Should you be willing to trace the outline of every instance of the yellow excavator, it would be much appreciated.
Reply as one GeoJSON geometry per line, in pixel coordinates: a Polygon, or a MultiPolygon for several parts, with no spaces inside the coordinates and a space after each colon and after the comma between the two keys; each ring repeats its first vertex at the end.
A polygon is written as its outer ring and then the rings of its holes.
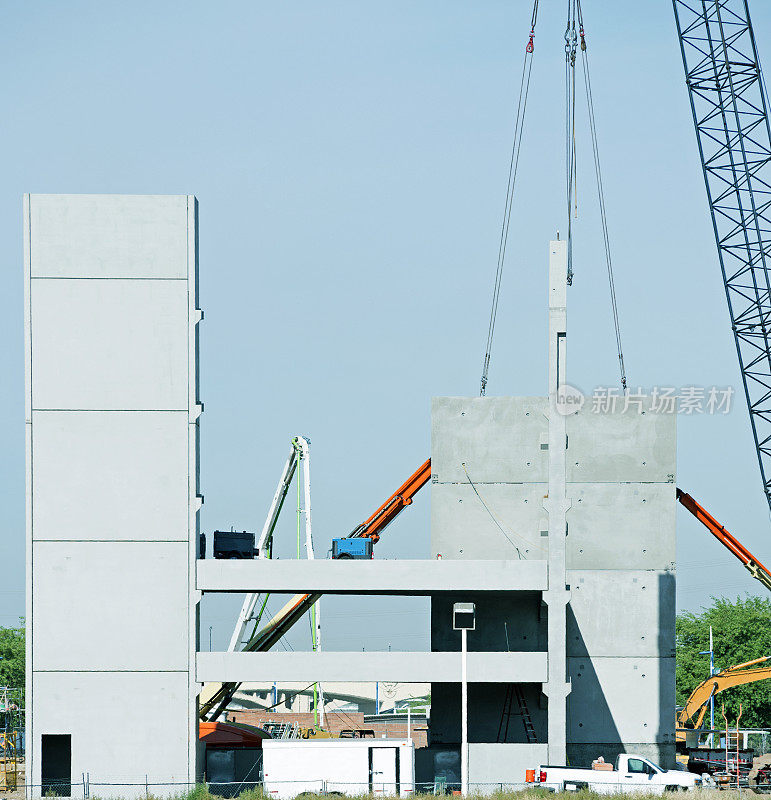
{"type": "Polygon", "coordinates": [[[683,708],[676,713],[676,740],[679,750],[686,745],[686,728],[698,730],[701,726],[711,698],[725,690],[740,685],[747,684],[771,678],[771,665],[761,667],[756,665],[771,661],[771,656],[764,657],[730,667],[719,672],[705,680],[694,689],[683,708]]]}

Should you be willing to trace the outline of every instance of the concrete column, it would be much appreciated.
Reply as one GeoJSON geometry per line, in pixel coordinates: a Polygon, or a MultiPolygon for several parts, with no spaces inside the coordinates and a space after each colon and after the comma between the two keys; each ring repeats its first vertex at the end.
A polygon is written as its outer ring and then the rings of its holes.
{"type": "Polygon", "coordinates": [[[566,418],[558,409],[558,395],[565,382],[566,368],[566,298],[567,250],[565,241],[551,241],[549,248],[549,328],[548,351],[549,377],[549,464],[548,468],[549,490],[544,505],[548,515],[548,590],[542,595],[548,607],[548,680],[543,689],[548,698],[548,759],[551,764],[566,764],[566,699],[571,687],[567,680],[566,641],[566,607],[570,596],[566,588],[566,544],[567,528],[566,515],[570,502],[566,495],[566,418]]]}

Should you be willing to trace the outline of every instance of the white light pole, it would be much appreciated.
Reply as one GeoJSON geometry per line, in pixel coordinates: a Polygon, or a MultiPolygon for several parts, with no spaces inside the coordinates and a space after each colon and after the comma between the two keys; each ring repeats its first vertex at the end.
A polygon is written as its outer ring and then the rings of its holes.
{"type": "Polygon", "coordinates": [[[475,629],[475,605],[471,603],[455,603],[453,607],[453,630],[461,630],[461,794],[466,797],[469,792],[468,733],[468,702],[467,669],[467,631],[475,629]]]}

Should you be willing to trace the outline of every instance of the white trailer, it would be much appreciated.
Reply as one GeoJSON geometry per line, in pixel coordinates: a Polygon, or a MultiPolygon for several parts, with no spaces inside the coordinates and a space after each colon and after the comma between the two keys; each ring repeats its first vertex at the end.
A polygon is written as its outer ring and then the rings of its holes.
{"type": "Polygon", "coordinates": [[[263,769],[264,791],[269,797],[289,800],[304,792],[320,793],[337,792],[348,795],[370,794],[376,796],[414,795],[414,743],[409,740],[381,738],[377,739],[267,740],[263,740],[263,769]]]}

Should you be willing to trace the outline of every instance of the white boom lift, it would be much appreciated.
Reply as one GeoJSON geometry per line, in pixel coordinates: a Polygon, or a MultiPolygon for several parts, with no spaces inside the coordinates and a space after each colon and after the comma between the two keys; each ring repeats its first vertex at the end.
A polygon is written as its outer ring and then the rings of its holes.
{"type": "MultiPolygon", "coordinates": [[[[271,558],[274,531],[294,476],[298,473],[298,480],[302,480],[302,506],[297,510],[304,518],[305,545],[306,557],[310,560],[314,559],[312,532],[311,497],[310,490],[310,441],[307,437],[297,436],[292,439],[290,451],[275,492],[256,547],[260,559],[271,558]]],[[[267,601],[267,594],[258,614],[254,614],[261,596],[258,592],[246,595],[227,650],[232,653],[248,642],[250,637],[246,632],[250,623],[258,622],[267,601]]],[[[321,616],[320,601],[316,601],[312,615],[314,651],[321,652],[321,616]]],[[[318,696],[319,724],[323,726],[324,716],[324,705],[322,687],[318,685],[318,696]]]]}

